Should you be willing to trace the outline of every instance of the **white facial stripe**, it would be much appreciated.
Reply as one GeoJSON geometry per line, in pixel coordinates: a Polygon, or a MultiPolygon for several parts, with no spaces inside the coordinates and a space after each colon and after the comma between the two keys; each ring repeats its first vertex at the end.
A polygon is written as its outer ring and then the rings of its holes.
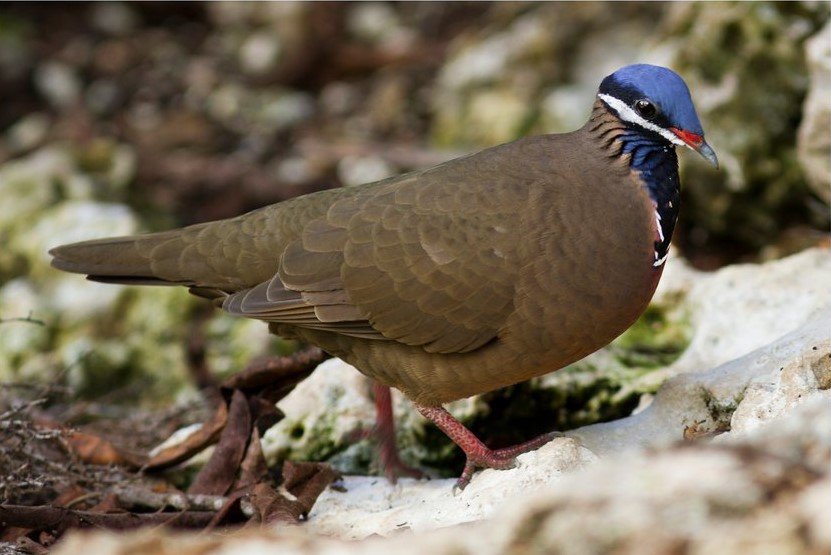
{"type": "Polygon", "coordinates": [[[631,108],[622,101],[609,95],[599,93],[598,97],[616,111],[619,117],[625,121],[631,122],[651,131],[658,133],[672,143],[681,146],[686,145],[682,140],[669,130],[660,127],[648,121],[641,117],[631,108]]]}
{"type": "Polygon", "coordinates": [[[656,219],[656,225],[660,242],[663,242],[665,239],[663,232],[661,223],[662,219],[660,214],[657,209],[654,212],[656,219]]]}

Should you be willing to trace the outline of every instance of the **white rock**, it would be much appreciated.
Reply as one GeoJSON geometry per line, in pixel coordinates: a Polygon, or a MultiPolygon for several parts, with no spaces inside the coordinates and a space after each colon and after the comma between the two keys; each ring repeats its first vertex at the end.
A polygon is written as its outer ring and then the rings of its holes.
{"type": "Polygon", "coordinates": [[[41,112],[34,112],[25,116],[15,123],[8,129],[7,134],[8,141],[10,148],[14,151],[24,151],[36,147],[43,141],[47,134],[51,123],[49,116],[41,112]]]}
{"type": "Polygon", "coordinates": [[[803,106],[803,117],[798,133],[797,154],[813,189],[826,203],[831,202],[831,138],[831,104],[828,99],[831,98],[831,22],[828,22],[819,33],[806,42],[806,56],[811,72],[810,89],[803,106]]]}
{"type": "Polygon", "coordinates": [[[73,163],[68,153],[62,148],[44,148],[22,159],[6,163],[0,169],[0,197],[3,201],[0,205],[0,229],[7,228],[18,225],[21,220],[28,220],[34,214],[48,207],[58,199],[54,184],[68,178],[73,172],[73,163]]]}
{"type": "MultiPolygon", "coordinates": [[[[565,132],[579,128],[584,124],[587,106],[587,97],[585,88],[573,85],[568,85],[553,89],[544,99],[542,103],[543,114],[546,119],[546,132],[565,132]]],[[[593,92],[590,92],[588,98],[592,98],[593,92]]]]}
{"type": "Polygon", "coordinates": [[[139,23],[139,18],[128,3],[116,2],[100,2],[91,6],[91,22],[97,29],[102,31],[111,35],[122,36],[126,35],[133,31],[139,23]]]}
{"type": "Polygon", "coordinates": [[[251,74],[262,74],[273,68],[279,58],[281,51],[281,47],[279,39],[276,35],[270,32],[261,31],[254,33],[245,40],[241,46],[239,54],[241,66],[247,72],[251,74]]]}
{"type": "Polygon", "coordinates": [[[283,129],[311,117],[315,111],[315,102],[309,94],[297,91],[280,91],[273,94],[266,94],[262,100],[263,105],[258,115],[257,119],[275,129],[283,129]]]}
{"type": "Polygon", "coordinates": [[[353,185],[358,185],[380,180],[389,177],[394,174],[395,170],[388,162],[379,156],[375,155],[369,155],[365,156],[345,156],[339,162],[337,168],[338,175],[343,184],[348,186],[353,185]]]}
{"type": "Polygon", "coordinates": [[[17,374],[19,364],[34,352],[42,350],[48,347],[50,332],[45,322],[39,319],[44,317],[43,303],[32,283],[22,278],[9,281],[0,288],[0,321],[0,336],[0,381],[15,381],[20,378],[17,374]],[[25,321],[30,318],[35,321],[25,321]]]}
{"type": "Polygon", "coordinates": [[[769,343],[827,311],[831,303],[831,257],[826,249],[811,249],[787,258],[763,264],[746,264],[730,266],[710,274],[696,272],[682,265],[670,263],[666,275],[656,295],[656,300],[663,300],[675,295],[685,295],[682,304],[689,313],[694,331],[690,344],[680,358],[664,372],[668,375],[706,369],[733,359],[769,343]]]}
{"type": "Polygon", "coordinates": [[[294,451],[306,452],[319,442],[344,443],[348,435],[358,431],[371,429],[375,422],[375,411],[373,402],[370,397],[370,384],[367,378],[348,365],[337,359],[331,359],[321,364],[310,377],[300,384],[293,392],[278,403],[278,408],[284,412],[286,417],[266,432],[262,440],[264,453],[268,459],[289,455],[294,451]]]}
{"type": "Polygon", "coordinates": [[[753,423],[749,420],[764,422],[782,413],[784,409],[798,403],[798,398],[783,401],[784,407],[761,411],[758,406],[770,403],[779,403],[778,398],[797,397],[789,393],[794,388],[806,393],[818,391],[819,383],[809,366],[797,364],[790,373],[780,375],[780,369],[811,352],[827,357],[831,352],[831,341],[828,334],[831,324],[831,315],[807,323],[776,341],[737,359],[703,372],[690,372],[676,376],[663,385],[648,408],[628,418],[594,425],[567,432],[568,436],[577,438],[582,444],[598,455],[609,455],[632,449],[665,445],[681,440],[691,430],[696,434],[716,432],[733,418],[738,429],[756,428],[760,422],[753,423]],[[756,392],[748,399],[749,407],[743,407],[745,393],[749,390],[756,392]]]}
{"type": "Polygon", "coordinates": [[[440,73],[439,81],[442,86],[452,90],[495,81],[508,69],[510,63],[533,51],[540,43],[545,44],[549,30],[545,28],[545,23],[532,13],[518,19],[504,32],[496,33],[470,45],[461,47],[456,55],[445,64],[440,73]]]}
{"type": "Polygon", "coordinates": [[[55,61],[47,61],[37,67],[34,74],[34,82],[40,93],[49,103],[58,108],[68,108],[78,102],[82,88],[82,83],[79,77],[72,67],[63,63],[55,61]]]}
{"type": "Polygon", "coordinates": [[[486,144],[497,144],[515,138],[519,127],[518,123],[526,119],[530,111],[529,103],[514,92],[507,89],[488,89],[471,93],[468,111],[468,123],[471,127],[471,133],[480,138],[486,144]]]}
{"type": "Polygon", "coordinates": [[[394,486],[382,477],[346,477],[343,482],[345,493],[329,489],[319,498],[309,517],[309,527],[316,533],[350,539],[361,539],[375,534],[390,535],[402,530],[425,531],[489,517],[510,499],[526,496],[560,480],[565,473],[585,467],[596,459],[593,454],[570,439],[560,438],[537,450],[519,457],[516,468],[501,471],[485,470],[459,495],[453,493],[454,479],[417,481],[412,479],[402,479],[394,486]]]}
{"type": "Polygon", "coordinates": [[[347,14],[346,26],[351,35],[369,42],[373,42],[383,40],[398,32],[403,31],[397,14],[393,8],[388,4],[373,2],[361,2],[352,6],[347,14]]]}

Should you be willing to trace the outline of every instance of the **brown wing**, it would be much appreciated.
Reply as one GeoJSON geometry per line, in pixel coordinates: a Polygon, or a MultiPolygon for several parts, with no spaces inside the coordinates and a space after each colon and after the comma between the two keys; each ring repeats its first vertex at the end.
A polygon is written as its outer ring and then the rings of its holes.
{"type": "Polygon", "coordinates": [[[446,353],[471,351],[495,338],[511,311],[517,272],[517,235],[526,198],[528,172],[514,163],[511,149],[521,148],[518,142],[420,172],[364,187],[361,193],[335,201],[324,215],[306,224],[300,238],[290,243],[282,254],[277,276],[252,288],[229,296],[222,306],[231,313],[370,339],[391,340],[424,347],[427,351],[446,353]]]}

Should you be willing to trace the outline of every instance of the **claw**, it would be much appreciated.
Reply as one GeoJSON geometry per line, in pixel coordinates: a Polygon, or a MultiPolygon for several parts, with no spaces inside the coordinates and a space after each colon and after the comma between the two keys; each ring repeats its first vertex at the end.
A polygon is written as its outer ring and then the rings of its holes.
{"type": "Polygon", "coordinates": [[[474,472],[477,468],[491,468],[499,470],[514,468],[516,457],[521,454],[536,449],[555,438],[563,435],[558,432],[552,432],[515,446],[497,450],[492,450],[488,448],[471,432],[442,407],[417,405],[415,406],[419,412],[434,423],[454,441],[465,453],[467,457],[464,469],[453,489],[454,496],[465,489],[472,479],[474,472]]]}
{"type": "Polygon", "coordinates": [[[453,493],[454,497],[460,494],[467,486],[471,480],[476,467],[473,462],[468,459],[460,476],[457,480],[453,488],[453,493]]]}

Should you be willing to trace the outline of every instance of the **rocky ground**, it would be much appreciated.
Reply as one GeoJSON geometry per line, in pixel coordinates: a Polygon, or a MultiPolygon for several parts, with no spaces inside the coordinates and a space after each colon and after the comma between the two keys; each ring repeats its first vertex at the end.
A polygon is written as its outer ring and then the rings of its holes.
{"type": "MultiPolygon", "coordinates": [[[[53,500],[69,478],[106,488],[126,477],[117,469],[49,458],[62,449],[36,452],[46,458],[25,468],[20,457],[38,441],[23,426],[45,416],[138,451],[147,449],[180,427],[205,420],[211,405],[199,389],[232,375],[262,354],[286,354],[297,346],[268,336],[264,325],[212,313],[182,290],[98,285],[49,269],[46,251],[57,243],[162,228],[222,217],[321,188],[353,185],[424,166],[529,133],[559,132],[582,125],[599,79],[622,64],[639,61],[671,65],[688,81],[722,172],[682,154],[683,208],[667,270],[651,308],[635,326],[610,346],[559,372],[501,391],[452,404],[451,410],[491,445],[509,444],[554,428],[567,436],[520,458],[518,469],[478,473],[465,493],[454,497],[450,486],[462,463],[458,450],[398,398],[399,444],[406,460],[435,478],[390,485],[376,476],[374,446],[357,433],[373,424],[373,408],[365,378],[339,361],[328,361],[279,404],[286,417],[263,436],[263,456],[275,469],[283,459],[325,461],[347,474],[338,488],[324,491],[302,526],[200,538],[144,533],[128,536],[71,536],[57,548],[64,553],[267,551],[343,553],[433,550],[439,553],[753,552],[818,553],[831,549],[829,373],[831,315],[829,239],[831,164],[829,5],[806,3],[445,4],[94,4],[75,7],[16,4],[0,7],[0,383],[2,501],[53,500]]],[[[185,485],[209,453],[180,468],[174,482],[185,485]]]]}

